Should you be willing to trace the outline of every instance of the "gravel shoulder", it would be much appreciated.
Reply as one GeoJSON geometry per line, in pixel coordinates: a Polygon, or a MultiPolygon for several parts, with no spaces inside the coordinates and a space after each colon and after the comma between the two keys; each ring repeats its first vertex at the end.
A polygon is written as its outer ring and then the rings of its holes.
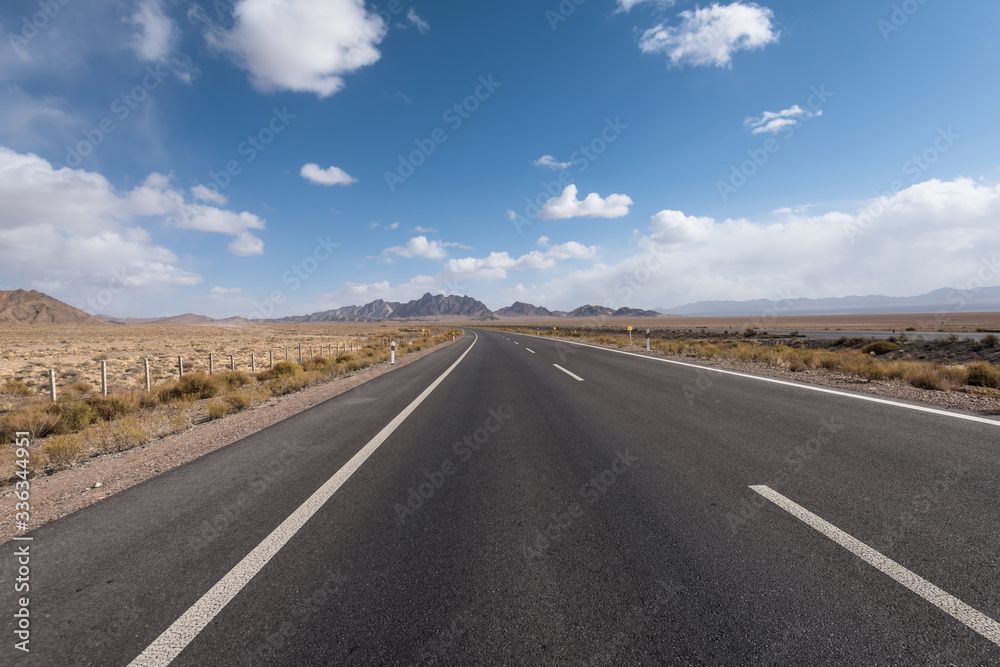
{"type": "MultiPolygon", "coordinates": [[[[50,475],[32,479],[30,488],[31,528],[37,528],[149,479],[237,441],[402,366],[415,362],[425,356],[455,343],[448,341],[437,346],[406,354],[393,365],[381,363],[334,380],[307,388],[290,395],[272,398],[255,407],[220,419],[199,424],[183,432],[156,440],[140,447],[119,453],[93,458],[73,468],[50,475]]],[[[15,506],[12,486],[0,496],[0,544],[10,540],[17,532],[14,526],[15,506]]]]}

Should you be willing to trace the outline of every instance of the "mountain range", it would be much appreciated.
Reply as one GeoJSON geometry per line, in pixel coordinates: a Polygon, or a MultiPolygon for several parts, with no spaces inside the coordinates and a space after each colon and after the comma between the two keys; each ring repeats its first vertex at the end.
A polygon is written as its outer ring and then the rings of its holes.
{"type": "MultiPolygon", "coordinates": [[[[955,311],[982,312],[1000,311],[1000,287],[982,287],[966,290],[945,288],[914,297],[854,296],[838,298],[735,301],[703,301],[655,311],[624,307],[616,310],[603,306],[585,305],[570,311],[551,311],[546,308],[522,302],[493,311],[480,301],[468,296],[426,294],[409,302],[389,302],[379,299],[366,304],[271,320],[252,320],[257,323],[276,322],[286,323],[399,321],[418,320],[492,321],[506,319],[569,318],[601,319],[610,318],[644,318],[665,315],[689,317],[711,317],[758,316],[765,312],[783,315],[840,315],[930,313],[955,311]]],[[[99,325],[107,324],[212,325],[243,325],[252,321],[241,317],[219,319],[193,314],[156,318],[121,318],[104,315],[94,316],[37,291],[18,290],[0,291],[0,323],[99,325]]]]}
{"type": "Polygon", "coordinates": [[[900,314],[951,312],[962,310],[969,312],[985,312],[1000,311],[1000,287],[980,287],[967,290],[944,288],[913,297],[892,297],[875,295],[817,299],[801,298],[774,300],[762,299],[747,301],[702,301],[666,309],[657,309],[659,313],[689,317],[707,317],[758,316],[765,312],[796,316],[817,315],[900,314]]]}

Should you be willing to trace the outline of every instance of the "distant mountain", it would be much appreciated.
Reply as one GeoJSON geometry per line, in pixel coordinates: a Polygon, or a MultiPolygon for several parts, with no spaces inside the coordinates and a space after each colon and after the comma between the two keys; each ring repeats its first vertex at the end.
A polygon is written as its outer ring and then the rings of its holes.
{"type": "Polygon", "coordinates": [[[314,313],[310,315],[285,317],[275,321],[294,323],[311,322],[359,322],[383,320],[450,318],[468,320],[492,320],[497,318],[484,304],[470,297],[453,295],[448,296],[426,293],[422,298],[405,303],[387,302],[380,299],[362,306],[348,306],[333,310],[314,313]]]}
{"type": "Polygon", "coordinates": [[[610,308],[602,306],[594,306],[589,304],[577,308],[567,314],[567,317],[595,318],[600,317],[609,317],[613,316],[615,311],[610,308]]]}
{"type": "Polygon", "coordinates": [[[756,316],[776,310],[782,315],[837,315],[894,314],[952,312],[960,308],[966,312],[987,312],[1000,310],[1000,287],[983,287],[970,290],[945,288],[913,297],[864,296],[812,299],[802,298],[777,301],[762,299],[747,301],[703,301],[667,309],[659,309],[661,313],[674,315],[703,317],[756,316]]]}
{"type": "Polygon", "coordinates": [[[507,318],[542,317],[551,317],[555,315],[552,312],[545,308],[521,302],[516,302],[510,306],[496,310],[494,315],[507,318]]]}
{"type": "Polygon", "coordinates": [[[623,307],[613,312],[613,317],[620,317],[625,316],[632,317],[658,317],[661,315],[657,311],[651,310],[634,309],[634,308],[623,307]]]}
{"type": "Polygon", "coordinates": [[[30,324],[106,325],[104,321],[79,309],[57,300],[43,293],[32,290],[17,289],[9,291],[0,291],[0,323],[30,324]]]}
{"type": "Polygon", "coordinates": [[[180,326],[204,326],[237,325],[248,324],[250,320],[240,317],[233,317],[222,319],[214,319],[206,316],[187,313],[183,315],[154,318],[118,318],[100,314],[99,318],[109,323],[124,325],[157,325],[180,326]]]}

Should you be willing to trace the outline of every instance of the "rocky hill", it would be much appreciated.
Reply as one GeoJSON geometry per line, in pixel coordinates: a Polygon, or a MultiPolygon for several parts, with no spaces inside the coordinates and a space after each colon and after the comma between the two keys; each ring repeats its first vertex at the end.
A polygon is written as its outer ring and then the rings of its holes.
{"type": "Polygon", "coordinates": [[[514,318],[535,317],[551,317],[555,316],[553,312],[544,307],[540,307],[521,302],[516,302],[510,306],[496,310],[495,314],[500,317],[514,318]]]}
{"type": "Polygon", "coordinates": [[[103,325],[107,323],[99,318],[35,290],[18,290],[0,291],[0,323],[27,324],[61,324],[84,325],[103,325]]]}

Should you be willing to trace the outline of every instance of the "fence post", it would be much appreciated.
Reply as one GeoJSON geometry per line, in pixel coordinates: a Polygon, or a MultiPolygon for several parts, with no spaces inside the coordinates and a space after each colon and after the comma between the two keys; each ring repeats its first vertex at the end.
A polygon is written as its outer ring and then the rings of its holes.
{"type": "Polygon", "coordinates": [[[269,368],[273,368],[274,363],[273,360],[273,348],[269,350],[269,368]]]}
{"type": "Polygon", "coordinates": [[[251,371],[252,373],[256,373],[255,366],[255,354],[251,352],[251,371]]]}
{"type": "Polygon", "coordinates": [[[102,392],[102,396],[107,396],[107,384],[106,365],[106,361],[101,360],[101,378],[102,392]]]}
{"type": "Polygon", "coordinates": [[[285,362],[288,362],[288,348],[286,345],[285,350],[285,362]]]}
{"type": "Polygon", "coordinates": [[[149,363],[149,359],[145,357],[144,361],[145,377],[146,390],[148,393],[151,389],[150,376],[149,363]]]}
{"type": "Polygon", "coordinates": [[[178,360],[179,378],[183,378],[183,365],[182,356],[178,355],[178,360]]]}
{"type": "Polygon", "coordinates": [[[209,369],[210,375],[214,374],[214,357],[213,353],[209,353],[209,369]]]}
{"type": "Polygon", "coordinates": [[[56,393],[55,370],[50,368],[49,373],[50,389],[50,393],[51,401],[54,402],[56,401],[56,393]]]}
{"type": "Polygon", "coordinates": [[[301,364],[302,362],[302,346],[301,341],[298,345],[298,363],[301,364]]]}
{"type": "Polygon", "coordinates": [[[235,371],[235,365],[234,356],[232,353],[230,356],[231,365],[230,363],[231,369],[233,371],[235,371]]]}

